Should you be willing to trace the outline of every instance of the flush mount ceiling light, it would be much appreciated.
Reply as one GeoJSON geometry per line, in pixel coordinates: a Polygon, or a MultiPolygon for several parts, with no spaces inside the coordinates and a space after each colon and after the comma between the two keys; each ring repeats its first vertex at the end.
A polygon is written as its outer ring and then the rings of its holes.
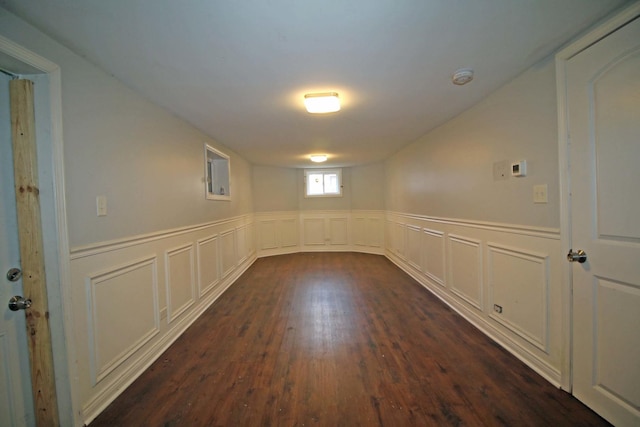
{"type": "Polygon", "coordinates": [[[311,161],[318,163],[325,162],[327,159],[327,155],[311,155],[310,158],[311,161]]]}
{"type": "Polygon", "coordinates": [[[340,110],[340,103],[338,93],[332,92],[327,93],[323,93],[305,94],[304,99],[305,107],[309,113],[328,113],[335,112],[340,110]]]}
{"type": "Polygon", "coordinates": [[[467,68],[462,68],[457,70],[456,70],[452,76],[452,82],[457,85],[464,85],[468,83],[473,79],[474,73],[473,69],[467,68]]]}

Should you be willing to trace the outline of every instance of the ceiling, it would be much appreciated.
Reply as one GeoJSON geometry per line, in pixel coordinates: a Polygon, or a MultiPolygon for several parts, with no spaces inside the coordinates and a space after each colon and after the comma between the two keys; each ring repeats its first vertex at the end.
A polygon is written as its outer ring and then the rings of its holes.
{"type": "Polygon", "coordinates": [[[330,167],[358,165],[381,161],[443,122],[464,111],[626,1],[622,0],[305,0],[106,0],[0,0],[0,5],[94,63],[153,102],[163,106],[255,164],[289,167],[308,167],[310,153],[327,153],[330,167]],[[325,115],[311,115],[303,109],[304,93],[338,91],[342,102],[342,111],[325,115]],[[451,74],[461,66],[475,69],[475,79],[464,87],[451,84],[451,74]]]}

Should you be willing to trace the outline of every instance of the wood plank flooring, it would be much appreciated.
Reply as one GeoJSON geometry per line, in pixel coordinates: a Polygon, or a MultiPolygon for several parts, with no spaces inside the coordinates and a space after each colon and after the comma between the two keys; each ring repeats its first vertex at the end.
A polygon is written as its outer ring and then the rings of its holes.
{"type": "Polygon", "coordinates": [[[558,389],[506,352],[382,256],[353,253],[304,253],[258,259],[251,268],[144,373],[93,422],[92,426],[527,426],[604,426],[606,422],[570,395],[558,389]]]}

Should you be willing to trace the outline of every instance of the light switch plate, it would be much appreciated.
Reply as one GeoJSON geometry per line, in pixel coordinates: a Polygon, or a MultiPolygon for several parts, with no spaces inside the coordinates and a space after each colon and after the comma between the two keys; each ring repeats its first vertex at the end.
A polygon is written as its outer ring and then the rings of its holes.
{"type": "Polygon", "coordinates": [[[539,185],[534,185],[533,188],[533,199],[534,203],[548,203],[548,198],[547,191],[548,187],[547,184],[543,184],[539,185]]]}
{"type": "Polygon", "coordinates": [[[97,196],[96,199],[97,216],[106,216],[107,214],[107,200],[106,196],[97,196]]]}

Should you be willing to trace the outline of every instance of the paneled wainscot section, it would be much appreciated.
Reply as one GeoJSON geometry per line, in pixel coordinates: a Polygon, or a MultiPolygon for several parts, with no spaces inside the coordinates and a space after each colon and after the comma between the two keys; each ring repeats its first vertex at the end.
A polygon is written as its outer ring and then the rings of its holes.
{"type": "Polygon", "coordinates": [[[384,254],[384,211],[288,211],[286,212],[263,212],[255,214],[258,257],[299,252],[326,251],[351,251],[378,254],[384,254]]]}
{"type": "Polygon", "coordinates": [[[82,400],[83,419],[88,423],[140,374],[207,308],[256,260],[253,216],[247,215],[222,221],[115,241],[74,249],[71,254],[71,273],[74,323],[78,370],[80,380],[78,393],[82,400]]]}
{"type": "Polygon", "coordinates": [[[563,356],[562,317],[562,257],[559,230],[516,226],[508,224],[483,223],[442,218],[434,218],[387,212],[385,230],[387,242],[386,256],[468,320],[558,387],[562,383],[561,372],[563,356]]]}
{"type": "Polygon", "coordinates": [[[561,263],[563,259],[558,230],[427,217],[383,211],[289,211],[257,213],[202,225],[73,249],[71,256],[73,313],[80,383],[78,392],[82,399],[83,419],[88,423],[140,374],[260,256],[309,251],[353,251],[385,255],[438,297],[554,384],[560,386],[563,357],[561,263]]]}

